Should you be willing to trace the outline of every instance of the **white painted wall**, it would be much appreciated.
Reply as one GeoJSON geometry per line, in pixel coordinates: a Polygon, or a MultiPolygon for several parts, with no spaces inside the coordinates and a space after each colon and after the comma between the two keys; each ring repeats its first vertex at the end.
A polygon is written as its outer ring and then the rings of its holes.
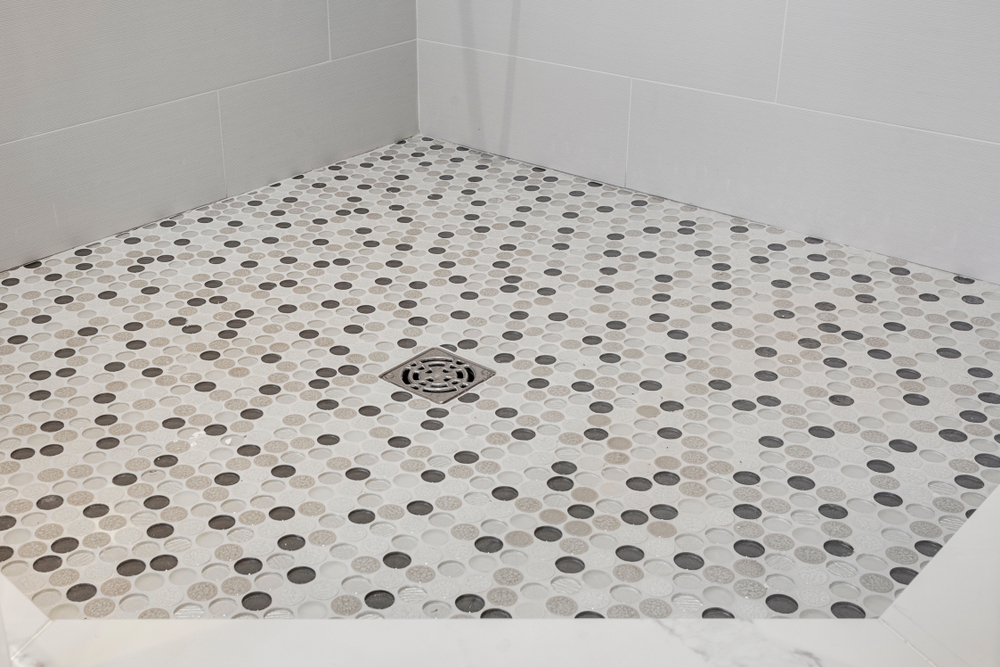
{"type": "Polygon", "coordinates": [[[1000,4],[992,0],[581,0],[418,0],[420,127],[424,134],[735,215],[1000,283],[1000,108],[1000,4]]]}
{"type": "Polygon", "coordinates": [[[85,0],[0,0],[0,192],[1,270],[299,173],[409,136],[417,132],[416,97],[415,0],[85,0]]]}

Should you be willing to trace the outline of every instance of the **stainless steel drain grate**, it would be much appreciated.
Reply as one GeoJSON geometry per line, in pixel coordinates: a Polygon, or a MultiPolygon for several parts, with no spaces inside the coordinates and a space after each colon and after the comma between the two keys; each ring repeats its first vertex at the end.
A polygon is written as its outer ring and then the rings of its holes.
{"type": "Polygon", "coordinates": [[[437,403],[445,403],[495,375],[493,371],[441,348],[430,348],[407,361],[383,373],[380,377],[398,387],[437,403]]]}

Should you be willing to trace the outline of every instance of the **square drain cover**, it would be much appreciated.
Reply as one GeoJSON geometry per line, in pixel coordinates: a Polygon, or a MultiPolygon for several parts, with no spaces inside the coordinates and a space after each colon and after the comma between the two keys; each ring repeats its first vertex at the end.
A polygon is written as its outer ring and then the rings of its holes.
{"type": "Polygon", "coordinates": [[[430,348],[384,373],[380,377],[398,387],[436,403],[445,403],[457,397],[493,376],[495,372],[480,365],[441,348],[430,348]]]}

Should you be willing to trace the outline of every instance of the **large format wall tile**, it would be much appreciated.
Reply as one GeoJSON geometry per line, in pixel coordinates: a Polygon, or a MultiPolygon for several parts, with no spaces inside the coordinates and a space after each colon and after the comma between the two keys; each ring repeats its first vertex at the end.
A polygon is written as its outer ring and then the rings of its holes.
{"type": "Polygon", "coordinates": [[[326,0],[174,0],[167,2],[124,0],[38,0],[19,2],[3,1],[0,10],[0,143],[10,141],[188,96],[329,60],[326,0]]]}
{"type": "Polygon", "coordinates": [[[492,152],[618,184],[624,183],[630,80],[622,77],[440,44],[420,41],[420,96],[421,132],[492,152]]]}
{"type": "Polygon", "coordinates": [[[15,142],[0,145],[0,181],[3,185],[4,201],[0,217],[4,239],[0,247],[0,269],[5,269],[224,197],[224,187],[217,96],[211,93],[15,142]]]}
{"type": "Polygon", "coordinates": [[[1000,186],[1000,146],[992,144],[793,108],[638,81],[634,83],[627,186],[705,207],[1000,283],[1000,268],[993,254],[982,249],[1000,247],[1000,228],[996,224],[1000,186]]]}
{"type": "Polygon", "coordinates": [[[416,39],[416,0],[329,0],[330,38],[332,59],[359,53],[402,42],[416,39]]]}
{"type": "Polygon", "coordinates": [[[528,0],[420,0],[418,19],[419,38],[690,87],[767,100],[774,99],[781,45],[785,0],[704,0],[697,2],[681,0],[528,0]]]}
{"type": "Polygon", "coordinates": [[[992,0],[845,0],[837,3],[820,0],[790,0],[782,63],[778,101],[787,104],[987,140],[1000,141],[1000,43],[1000,4],[992,0]]]}
{"type": "Polygon", "coordinates": [[[220,94],[228,192],[238,194],[288,176],[355,155],[373,147],[417,133],[416,87],[416,43],[410,42],[225,89],[220,94]]]}

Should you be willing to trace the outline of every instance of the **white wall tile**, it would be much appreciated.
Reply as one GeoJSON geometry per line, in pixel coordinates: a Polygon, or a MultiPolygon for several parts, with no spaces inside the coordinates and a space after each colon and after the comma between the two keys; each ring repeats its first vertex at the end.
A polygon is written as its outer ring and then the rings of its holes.
{"type": "Polygon", "coordinates": [[[418,16],[419,39],[443,42],[583,68],[760,99],[774,100],[786,0],[614,0],[420,0],[418,16]]]}
{"type": "Polygon", "coordinates": [[[616,184],[624,183],[626,138],[628,129],[629,79],[622,77],[440,44],[420,41],[420,127],[423,134],[507,156],[616,184]]]}
{"type": "Polygon", "coordinates": [[[790,0],[777,101],[793,105],[986,140],[1000,141],[1000,3],[990,0],[790,0]]]}
{"type": "Polygon", "coordinates": [[[5,269],[225,197],[217,99],[214,92],[6,144],[0,146],[0,179],[4,193],[0,224],[4,237],[0,249],[0,269],[5,269]]]}
{"type": "Polygon", "coordinates": [[[326,0],[172,0],[168,2],[138,2],[130,0],[33,0],[29,2],[2,0],[0,10],[0,143],[6,142],[153,105],[328,60],[329,50],[326,0]]]}
{"type": "Polygon", "coordinates": [[[417,133],[416,82],[416,42],[411,42],[224,89],[220,92],[228,192],[233,195],[254,189],[280,179],[340,160],[417,133]]]}
{"type": "Polygon", "coordinates": [[[416,39],[416,0],[329,0],[329,6],[331,54],[334,59],[406,41],[416,39]]]}
{"type": "Polygon", "coordinates": [[[994,252],[1000,245],[1000,227],[996,224],[1000,206],[1000,145],[992,144],[775,105],[639,81],[634,83],[627,186],[715,210],[979,278],[1000,282],[1000,266],[994,252]]]}

